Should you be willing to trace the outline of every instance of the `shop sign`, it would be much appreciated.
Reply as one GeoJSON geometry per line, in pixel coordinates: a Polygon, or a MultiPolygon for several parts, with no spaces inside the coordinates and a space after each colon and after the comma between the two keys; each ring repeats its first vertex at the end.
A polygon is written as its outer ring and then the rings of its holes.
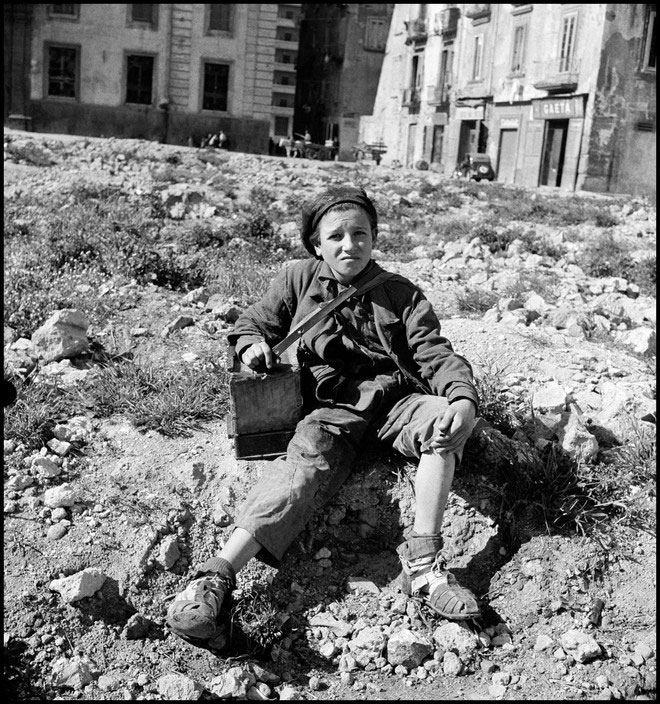
{"type": "Polygon", "coordinates": [[[518,129],[520,124],[520,117],[504,117],[500,119],[500,129],[518,129]]]}
{"type": "Polygon", "coordinates": [[[572,96],[565,98],[549,98],[532,101],[533,115],[533,119],[559,119],[584,118],[584,101],[582,96],[572,96]]]}
{"type": "Polygon", "coordinates": [[[480,106],[478,107],[456,107],[454,117],[458,120],[484,120],[484,106],[480,106]]]}

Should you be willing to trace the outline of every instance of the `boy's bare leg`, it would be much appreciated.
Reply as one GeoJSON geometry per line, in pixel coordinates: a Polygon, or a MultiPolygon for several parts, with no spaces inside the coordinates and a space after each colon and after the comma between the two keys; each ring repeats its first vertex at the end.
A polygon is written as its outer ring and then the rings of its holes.
{"type": "Polygon", "coordinates": [[[453,452],[440,454],[428,453],[422,454],[418,466],[415,482],[415,516],[413,528],[418,535],[440,535],[443,521],[444,513],[454,475],[456,458],[453,452]]]}
{"type": "Polygon", "coordinates": [[[232,533],[222,549],[218,556],[228,561],[237,573],[246,565],[249,560],[257,554],[262,547],[251,534],[243,528],[237,527],[232,533]]]}
{"type": "Polygon", "coordinates": [[[397,550],[403,568],[399,580],[399,586],[406,594],[423,597],[428,605],[445,618],[456,620],[463,620],[477,617],[480,612],[476,598],[469,590],[461,586],[451,572],[447,570],[441,556],[443,542],[441,533],[445,509],[455,470],[456,458],[453,452],[439,454],[426,453],[421,455],[415,482],[415,516],[412,535],[397,550]]]}

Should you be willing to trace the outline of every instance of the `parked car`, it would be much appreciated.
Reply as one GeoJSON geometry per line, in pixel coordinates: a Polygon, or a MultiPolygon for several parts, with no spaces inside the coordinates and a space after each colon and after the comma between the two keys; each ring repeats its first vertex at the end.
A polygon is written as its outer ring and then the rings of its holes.
{"type": "Polygon", "coordinates": [[[496,175],[492,166],[490,158],[487,154],[478,153],[476,154],[467,154],[460,164],[458,164],[454,172],[454,177],[463,178],[477,181],[484,180],[493,181],[496,175]]]}

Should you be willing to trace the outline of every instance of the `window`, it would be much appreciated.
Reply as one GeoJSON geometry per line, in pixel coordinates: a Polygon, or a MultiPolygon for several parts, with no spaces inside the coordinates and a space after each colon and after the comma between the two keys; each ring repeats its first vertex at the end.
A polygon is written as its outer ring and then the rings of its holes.
{"type": "Polygon", "coordinates": [[[647,22],[645,30],[644,45],[644,51],[642,69],[656,71],[656,26],[655,28],[656,13],[655,4],[648,10],[647,22]]]}
{"type": "Polygon", "coordinates": [[[280,4],[278,7],[278,18],[282,19],[295,20],[297,19],[297,8],[280,4]]]}
{"type": "Polygon", "coordinates": [[[453,50],[449,49],[444,49],[441,54],[441,59],[439,83],[440,94],[439,95],[439,101],[442,103],[447,102],[449,97],[449,90],[451,83],[451,73],[453,57],[453,50]]]}
{"type": "Polygon", "coordinates": [[[559,73],[572,71],[572,61],[574,50],[577,19],[577,14],[572,14],[564,17],[562,21],[559,69],[559,73]]]}
{"type": "Polygon", "coordinates": [[[524,69],[526,34],[526,25],[519,25],[514,28],[511,68],[511,72],[515,74],[523,73],[524,69]]]}
{"type": "Polygon", "coordinates": [[[155,4],[130,4],[130,18],[132,22],[154,24],[155,22],[155,4]]]}
{"type": "Polygon", "coordinates": [[[367,18],[366,22],[364,44],[364,49],[375,51],[384,51],[386,47],[388,27],[385,19],[379,18],[367,18]]]}
{"type": "Polygon", "coordinates": [[[227,110],[229,69],[229,65],[225,64],[211,63],[204,63],[204,76],[203,99],[202,109],[223,111],[227,110]]]}
{"type": "Polygon", "coordinates": [[[147,104],[152,104],[152,95],[154,64],[154,56],[130,55],[127,58],[126,85],[126,103],[147,104]]]}
{"type": "Polygon", "coordinates": [[[474,37],[473,65],[472,70],[472,80],[476,81],[481,79],[483,54],[483,35],[478,35],[474,37]]]}
{"type": "Polygon", "coordinates": [[[233,4],[208,4],[208,26],[207,30],[210,32],[214,31],[231,32],[232,30],[232,26],[233,4]]]}
{"type": "Polygon", "coordinates": [[[74,20],[78,19],[79,9],[79,4],[52,4],[48,6],[49,16],[57,19],[74,20]]]}
{"type": "Polygon", "coordinates": [[[272,105],[277,107],[290,108],[294,108],[294,96],[278,93],[273,93],[272,98],[272,105]]]}
{"type": "Polygon", "coordinates": [[[276,40],[281,41],[294,42],[298,42],[298,35],[297,30],[292,28],[278,27],[276,30],[276,40]]]}
{"type": "Polygon", "coordinates": [[[289,132],[289,118],[284,116],[275,116],[274,127],[274,131],[276,135],[281,135],[288,136],[289,132]]]}
{"type": "Polygon", "coordinates": [[[73,47],[60,47],[52,46],[48,48],[48,73],[47,96],[71,98],[77,99],[78,48],[73,47]]]}

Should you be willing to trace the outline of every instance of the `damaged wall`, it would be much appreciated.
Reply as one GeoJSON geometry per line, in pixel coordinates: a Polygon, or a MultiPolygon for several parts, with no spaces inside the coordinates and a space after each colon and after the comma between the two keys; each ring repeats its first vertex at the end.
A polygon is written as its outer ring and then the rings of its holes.
{"type": "Polygon", "coordinates": [[[582,185],[584,189],[603,192],[642,194],[656,198],[656,71],[645,66],[646,35],[648,31],[651,7],[655,13],[655,5],[635,4],[609,4],[607,8],[600,65],[595,96],[592,128],[589,136],[586,174],[582,185]]]}

